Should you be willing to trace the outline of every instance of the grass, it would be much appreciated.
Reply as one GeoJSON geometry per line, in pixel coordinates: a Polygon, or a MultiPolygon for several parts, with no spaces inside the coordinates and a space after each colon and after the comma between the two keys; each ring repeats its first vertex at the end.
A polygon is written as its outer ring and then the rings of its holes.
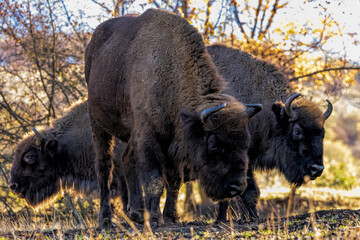
{"type": "MultiPolygon", "coordinates": [[[[309,205],[308,211],[312,214],[293,216],[302,213],[297,211],[296,208],[292,210],[290,216],[286,217],[286,213],[289,209],[281,209],[284,214],[282,217],[280,212],[276,213],[277,209],[273,208],[269,218],[260,220],[258,224],[248,223],[244,223],[240,224],[235,221],[217,224],[213,219],[208,219],[195,222],[181,223],[177,225],[170,225],[157,228],[150,228],[150,231],[144,232],[143,226],[133,223],[119,212],[115,216],[113,220],[117,227],[109,230],[101,230],[96,228],[97,222],[96,217],[89,219],[83,219],[83,223],[81,226],[71,219],[64,220],[60,217],[55,216],[51,219],[41,216],[30,218],[25,218],[19,215],[18,219],[13,220],[2,218],[0,225],[0,239],[20,238],[37,239],[151,239],[201,239],[205,238],[220,239],[287,239],[292,238],[303,239],[306,237],[310,239],[322,239],[328,237],[332,239],[338,239],[342,238],[353,239],[360,237],[360,212],[346,210],[342,211],[315,212],[315,205],[318,201],[316,197],[308,199],[309,205]]],[[[274,205],[283,200],[280,196],[273,198],[263,198],[261,202],[272,201],[274,205]]],[[[298,200],[299,195],[305,194],[309,190],[305,189],[294,197],[294,201],[298,200]]],[[[286,203],[286,207],[293,205],[286,203]]],[[[261,212],[262,216],[267,213],[261,212]]],[[[339,201],[336,206],[341,205],[339,201]]]]}
{"type": "MultiPolygon", "coordinates": [[[[255,225],[251,223],[240,223],[235,220],[225,223],[216,223],[214,219],[216,212],[215,206],[208,206],[211,214],[199,217],[183,212],[185,198],[183,189],[180,195],[178,205],[181,223],[176,225],[168,225],[157,228],[147,227],[145,232],[143,226],[131,222],[121,211],[117,211],[114,215],[113,221],[116,227],[106,231],[97,229],[97,205],[96,200],[94,214],[82,215],[80,209],[78,213],[47,209],[28,215],[19,213],[11,217],[0,215],[0,239],[24,238],[33,239],[138,239],[201,239],[205,238],[222,239],[252,239],[256,238],[267,239],[285,239],[294,238],[302,239],[306,236],[312,239],[320,239],[326,237],[331,237],[335,239],[360,237],[360,214],[355,211],[348,211],[336,212],[332,211],[315,213],[314,211],[334,209],[360,209],[360,189],[348,190],[337,190],[325,188],[314,188],[310,186],[298,189],[292,198],[293,202],[289,205],[289,193],[290,189],[283,186],[262,189],[261,201],[258,206],[262,220],[255,225]],[[81,222],[76,216],[81,215],[81,222]],[[311,213],[307,215],[300,214],[311,213]]],[[[196,203],[200,203],[199,193],[195,192],[196,203]]],[[[71,199],[74,203],[79,200],[75,198],[71,199]]],[[[77,208],[72,208],[74,212],[77,208]]]]}

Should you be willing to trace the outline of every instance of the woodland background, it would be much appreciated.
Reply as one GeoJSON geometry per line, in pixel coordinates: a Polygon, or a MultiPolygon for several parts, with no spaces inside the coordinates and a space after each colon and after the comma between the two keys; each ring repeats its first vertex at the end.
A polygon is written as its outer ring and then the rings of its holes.
{"type": "MultiPolygon", "coordinates": [[[[0,7],[0,215],[3,221],[20,217],[44,215],[51,219],[60,218],[67,219],[71,218],[72,224],[81,224],[95,218],[97,213],[97,201],[90,198],[78,198],[71,193],[64,193],[55,204],[39,211],[33,211],[21,200],[15,197],[8,189],[11,165],[15,146],[33,126],[40,128],[48,125],[54,119],[61,116],[73,103],[87,99],[87,88],[84,76],[84,50],[96,25],[109,18],[135,12],[141,13],[148,8],[166,9],[184,17],[199,30],[207,44],[221,42],[246,51],[274,63],[289,76],[294,88],[320,104],[325,112],[327,98],[334,103],[334,112],[326,123],[325,154],[325,170],[321,178],[307,184],[303,189],[326,189],[331,193],[334,189],[338,191],[342,190],[360,197],[360,90],[360,50],[357,59],[349,58],[348,48],[360,47],[359,37],[360,19],[352,19],[358,22],[357,29],[347,29],[338,20],[352,16],[349,12],[334,14],[332,10],[350,3],[346,1],[328,1],[306,0],[302,1],[270,0],[150,0],[146,1],[128,0],[84,0],[79,2],[68,0],[0,0],[0,7]],[[304,14],[304,21],[283,21],[283,13],[304,14]],[[343,39],[337,49],[331,49],[331,42],[335,39],[343,39]],[[92,13],[80,8],[87,5],[95,6],[92,13]],[[314,16],[305,14],[309,11],[318,13],[314,16]]],[[[258,174],[258,178],[264,194],[278,192],[288,192],[287,184],[283,177],[275,172],[258,174]]],[[[197,202],[201,202],[197,196],[197,202]]]]}

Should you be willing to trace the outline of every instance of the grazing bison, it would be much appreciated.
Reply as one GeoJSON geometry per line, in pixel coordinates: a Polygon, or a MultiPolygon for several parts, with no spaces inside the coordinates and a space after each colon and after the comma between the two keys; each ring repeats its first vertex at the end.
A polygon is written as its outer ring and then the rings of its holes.
{"type": "MultiPolygon", "coordinates": [[[[36,206],[41,204],[57,194],[61,188],[73,188],[78,192],[85,194],[98,193],[98,187],[94,163],[95,159],[95,154],[92,142],[90,122],[88,112],[88,103],[84,102],[73,107],[67,114],[55,121],[49,129],[39,132],[34,128],[35,134],[27,137],[19,143],[16,149],[11,171],[10,189],[18,196],[25,199],[30,206],[36,206]]],[[[110,187],[112,197],[121,196],[125,206],[127,202],[127,193],[121,170],[120,156],[124,149],[124,144],[117,143],[115,148],[114,161],[114,172],[113,181],[110,187]]]]}
{"type": "MultiPolygon", "coordinates": [[[[260,102],[263,106],[263,111],[253,118],[249,124],[251,136],[251,145],[248,153],[249,157],[249,166],[247,176],[248,185],[241,198],[249,212],[248,217],[253,220],[258,218],[256,207],[259,195],[259,189],[254,178],[253,170],[257,169],[264,170],[277,169],[282,172],[290,183],[298,187],[305,183],[307,179],[312,180],[320,176],[324,170],[323,156],[324,121],[329,117],[332,111],[332,105],[328,100],[328,109],[324,114],[317,105],[303,98],[299,98],[300,94],[294,93],[290,86],[288,79],[272,64],[254,57],[246,52],[220,45],[207,46],[208,51],[221,75],[228,83],[227,93],[244,102],[260,102]]],[[[218,220],[225,220],[227,204],[223,201],[220,205],[218,220]]]]}
{"type": "MultiPolygon", "coordinates": [[[[100,205],[99,222],[101,226],[107,226],[111,219],[111,210],[109,206],[109,178],[111,170],[111,146],[110,141],[113,136],[128,143],[123,156],[130,165],[129,169],[140,173],[141,181],[145,194],[145,206],[142,205],[142,194],[129,200],[129,214],[142,212],[144,207],[150,210],[153,220],[160,220],[159,201],[165,183],[170,195],[177,196],[181,181],[179,170],[181,165],[186,165],[197,178],[208,196],[217,200],[232,197],[243,192],[246,187],[247,153],[250,137],[247,126],[249,117],[261,109],[261,105],[246,107],[234,98],[223,93],[224,81],[218,73],[207,52],[200,34],[185,19],[164,11],[151,9],[139,16],[131,15],[109,20],[101,24],[96,28],[86,49],[85,64],[85,74],[88,85],[89,111],[96,154],[96,168],[100,189],[100,205]]],[[[136,174],[125,174],[127,184],[130,189],[139,188],[135,183],[136,174]]]]}

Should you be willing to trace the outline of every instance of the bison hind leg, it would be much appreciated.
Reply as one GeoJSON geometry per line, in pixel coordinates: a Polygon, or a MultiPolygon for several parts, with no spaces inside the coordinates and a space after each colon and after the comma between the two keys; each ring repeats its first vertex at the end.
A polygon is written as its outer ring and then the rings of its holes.
{"type": "Polygon", "coordinates": [[[126,204],[127,202],[126,208],[127,214],[130,219],[138,223],[143,223],[144,219],[143,215],[144,213],[144,202],[142,194],[142,191],[138,175],[138,171],[136,166],[137,156],[134,150],[134,142],[130,139],[122,156],[121,161],[121,165],[124,177],[126,184],[127,191],[126,195],[128,199],[126,199],[126,204]]]}
{"type": "Polygon", "coordinates": [[[100,190],[100,202],[99,223],[99,227],[103,228],[107,228],[111,227],[111,223],[112,213],[110,202],[110,184],[112,180],[112,170],[113,166],[111,154],[112,146],[112,136],[99,126],[96,122],[92,120],[91,122],[93,137],[94,145],[96,153],[95,164],[95,168],[97,176],[98,183],[100,190]]]}

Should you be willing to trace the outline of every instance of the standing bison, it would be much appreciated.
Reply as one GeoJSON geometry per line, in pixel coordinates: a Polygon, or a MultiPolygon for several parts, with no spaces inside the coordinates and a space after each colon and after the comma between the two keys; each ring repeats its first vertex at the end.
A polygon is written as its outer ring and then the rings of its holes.
{"type": "MultiPolygon", "coordinates": [[[[39,132],[33,128],[35,134],[27,137],[20,142],[16,148],[11,171],[10,189],[18,196],[25,199],[31,206],[38,206],[59,193],[61,188],[73,188],[78,192],[84,194],[97,193],[98,187],[94,163],[95,159],[95,154],[92,142],[90,122],[88,112],[88,103],[84,102],[73,107],[67,114],[55,121],[49,129],[39,132]]],[[[120,156],[124,149],[124,144],[116,144],[114,159],[114,171],[113,181],[110,187],[112,196],[121,196],[125,206],[127,202],[127,193],[121,170],[120,156]]]]}
{"type": "MultiPolygon", "coordinates": [[[[226,92],[244,102],[260,102],[263,106],[263,111],[252,119],[249,125],[251,136],[251,145],[248,153],[249,157],[249,166],[247,176],[248,186],[241,197],[249,213],[248,217],[253,220],[258,218],[256,207],[259,195],[259,189],[254,178],[253,169],[267,170],[277,169],[284,174],[289,182],[297,187],[301,186],[307,179],[312,180],[320,176],[323,171],[323,140],[325,132],[324,127],[324,122],[330,115],[332,111],[332,105],[328,100],[328,110],[323,114],[318,106],[294,93],[290,86],[288,79],[273,65],[263,60],[258,59],[247,53],[221,45],[215,45],[206,47],[220,73],[229,84],[226,92]]],[[[218,220],[225,220],[227,204],[223,201],[220,205],[218,220]]]]}
{"type": "MultiPolygon", "coordinates": [[[[209,197],[219,200],[234,196],[243,192],[247,185],[246,174],[248,162],[247,153],[250,137],[247,125],[249,117],[261,109],[261,104],[248,108],[231,96],[222,93],[225,83],[218,73],[205,47],[200,34],[187,21],[176,15],[160,10],[148,10],[140,16],[131,15],[109,20],[99,25],[95,30],[91,40],[86,49],[85,63],[85,74],[88,85],[89,111],[96,154],[96,168],[101,196],[99,222],[102,227],[110,224],[111,212],[109,205],[109,184],[111,168],[111,141],[112,135],[128,143],[123,156],[134,171],[139,171],[145,195],[145,206],[142,205],[142,193],[129,201],[129,214],[141,212],[143,207],[148,208],[154,220],[159,219],[159,201],[165,183],[170,195],[177,196],[181,181],[179,170],[181,165],[186,165],[200,182],[209,197]]],[[[139,188],[135,183],[133,174],[126,174],[127,185],[130,189],[139,188]]]]}

